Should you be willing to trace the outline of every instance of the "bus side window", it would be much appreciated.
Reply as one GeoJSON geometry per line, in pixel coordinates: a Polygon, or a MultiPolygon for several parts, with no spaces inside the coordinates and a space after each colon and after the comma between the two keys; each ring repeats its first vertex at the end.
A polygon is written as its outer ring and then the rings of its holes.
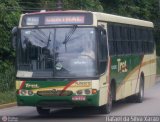
{"type": "Polygon", "coordinates": [[[125,54],[129,53],[128,52],[128,40],[127,27],[126,25],[122,25],[124,26],[120,26],[121,42],[122,47],[121,48],[122,52],[120,53],[125,54]]]}
{"type": "Polygon", "coordinates": [[[108,35],[109,47],[110,55],[115,55],[116,54],[116,50],[115,45],[116,47],[116,42],[114,40],[113,27],[113,25],[112,24],[108,24],[108,35]]]}
{"type": "Polygon", "coordinates": [[[101,34],[100,42],[100,48],[99,46],[100,50],[100,59],[102,60],[106,60],[107,58],[107,42],[106,31],[101,31],[101,32],[100,36],[101,34]]]}
{"type": "Polygon", "coordinates": [[[131,54],[131,26],[128,26],[127,29],[127,42],[128,46],[127,50],[127,54],[131,54]]]}
{"type": "Polygon", "coordinates": [[[153,32],[153,30],[152,29],[148,29],[148,35],[147,33],[148,37],[148,45],[149,53],[153,53],[154,45],[153,32]]]}
{"type": "Polygon", "coordinates": [[[120,26],[116,24],[114,26],[114,40],[116,43],[116,47],[113,47],[117,49],[117,55],[121,55],[123,53],[122,46],[122,42],[120,32],[120,26]]]}
{"type": "Polygon", "coordinates": [[[131,47],[131,54],[134,54],[134,47],[135,35],[135,31],[134,27],[131,27],[131,41],[130,39],[131,47]]]}

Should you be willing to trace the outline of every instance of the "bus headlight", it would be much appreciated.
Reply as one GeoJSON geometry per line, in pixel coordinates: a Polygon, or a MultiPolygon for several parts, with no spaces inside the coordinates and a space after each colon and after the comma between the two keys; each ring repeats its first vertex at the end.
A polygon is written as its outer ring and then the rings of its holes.
{"type": "Polygon", "coordinates": [[[25,96],[27,93],[27,91],[23,89],[21,90],[20,91],[20,95],[25,96]]]}
{"type": "Polygon", "coordinates": [[[29,90],[28,93],[29,96],[32,96],[34,94],[33,91],[29,90]]]}
{"type": "Polygon", "coordinates": [[[33,96],[34,94],[32,90],[28,90],[22,89],[23,90],[19,90],[19,95],[22,96],[33,96]]]}
{"type": "Polygon", "coordinates": [[[82,90],[78,90],[77,93],[78,95],[82,95],[83,91],[82,90]]]}
{"type": "Polygon", "coordinates": [[[91,94],[91,89],[86,89],[85,92],[86,95],[91,94]]]}
{"type": "Polygon", "coordinates": [[[84,90],[79,90],[75,93],[78,95],[91,95],[92,93],[92,89],[82,89],[84,90]]]}

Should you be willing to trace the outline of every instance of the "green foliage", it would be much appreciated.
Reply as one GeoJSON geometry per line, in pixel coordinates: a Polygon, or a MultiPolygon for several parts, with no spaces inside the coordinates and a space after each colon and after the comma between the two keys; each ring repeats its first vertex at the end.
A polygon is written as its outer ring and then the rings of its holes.
{"type": "Polygon", "coordinates": [[[16,0],[1,0],[0,5],[0,38],[1,36],[0,41],[0,49],[5,49],[3,50],[9,51],[10,49],[10,40],[9,42],[11,35],[11,33],[10,33],[13,26],[17,25],[17,24],[19,17],[19,12],[21,12],[17,9],[18,5],[15,1],[16,0]],[[14,12],[13,10],[14,8],[14,12]]]}
{"type": "Polygon", "coordinates": [[[20,14],[20,10],[18,4],[15,0],[0,0],[0,91],[2,91],[10,89],[14,87],[15,73],[14,69],[13,62],[15,58],[14,56],[15,54],[13,50],[11,48],[11,44],[10,40],[11,36],[11,30],[14,26],[18,25],[19,16],[20,14]]]}
{"type": "Polygon", "coordinates": [[[12,66],[10,62],[3,62],[0,66],[0,72],[1,70],[0,75],[0,92],[3,92],[14,88],[15,86],[15,70],[14,66],[12,66]]]}
{"type": "Polygon", "coordinates": [[[116,14],[124,16],[132,17],[137,18],[148,20],[150,20],[152,15],[151,11],[153,3],[154,0],[153,1],[147,0],[102,0],[102,2],[104,7],[104,11],[109,13],[116,14]]]}
{"type": "Polygon", "coordinates": [[[64,4],[64,8],[67,9],[78,10],[76,9],[82,10],[97,11],[101,11],[102,13],[103,9],[103,8],[100,2],[98,1],[100,0],[63,0],[64,4]]]}
{"type": "MultiPolygon", "coordinates": [[[[103,8],[100,2],[98,1],[100,0],[63,0],[64,10],[76,10],[74,9],[79,10],[77,9],[83,10],[98,11],[103,11],[103,8]]],[[[29,12],[34,11],[38,11],[42,9],[51,10],[56,10],[56,6],[57,0],[30,0],[25,1],[23,0],[19,0],[19,4],[22,6],[23,10],[23,11],[27,11],[29,12]]]]}
{"type": "Polygon", "coordinates": [[[125,16],[141,19],[148,20],[153,22],[155,26],[155,38],[156,44],[158,48],[157,49],[157,55],[160,55],[160,0],[100,0],[103,6],[104,10],[104,12],[120,15],[125,16]]]}
{"type": "Polygon", "coordinates": [[[14,90],[10,90],[12,91],[6,91],[2,93],[0,91],[0,104],[4,104],[14,102],[16,101],[16,93],[15,95],[16,91],[14,90]]]}
{"type": "MultiPolygon", "coordinates": [[[[11,36],[11,30],[13,27],[18,25],[18,24],[20,13],[25,12],[29,12],[38,11],[43,9],[50,10],[55,10],[56,8],[56,4],[57,0],[4,0],[0,0],[0,83],[4,85],[6,89],[7,88],[11,88],[11,86],[14,86],[14,79],[15,73],[14,66],[15,54],[13,50],[11,48],[11,44],[10,40],[11,36]]],[[[120,15],[125,16],[142,19],[153,21],[155,25],[155,38],[157,46],[157,54],[160,55],[160,15],[159,0],[63,0],[64,6],[64,10],[71,10],[76,9],[93,11],[97,11],[120,15]]],[[[3,91],[1,86],[0,90],[3,91]]]]}

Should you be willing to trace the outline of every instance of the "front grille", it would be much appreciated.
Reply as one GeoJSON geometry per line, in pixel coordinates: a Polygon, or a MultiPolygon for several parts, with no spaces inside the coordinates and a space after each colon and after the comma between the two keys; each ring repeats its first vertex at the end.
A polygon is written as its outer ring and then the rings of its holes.
{"type": "Polygon", "coordinates": [[[74,93],[72,91],[66,90],[67,91],[60,90],[56,90],[55,89],[51,90],[39,91],[37,91],[37,95],[42,96],[70,96],[74,93]]]}

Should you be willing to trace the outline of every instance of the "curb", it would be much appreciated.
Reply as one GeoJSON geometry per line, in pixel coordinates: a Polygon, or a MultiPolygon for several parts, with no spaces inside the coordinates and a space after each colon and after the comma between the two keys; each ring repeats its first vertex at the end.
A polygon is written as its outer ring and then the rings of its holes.
{"type": "Polygon", "coordinates": [[[0,105],[0,109],[9,108],[10,107],[17,106],[17,103],[16,102],[12,103],[4,104],[0,105]]]}

